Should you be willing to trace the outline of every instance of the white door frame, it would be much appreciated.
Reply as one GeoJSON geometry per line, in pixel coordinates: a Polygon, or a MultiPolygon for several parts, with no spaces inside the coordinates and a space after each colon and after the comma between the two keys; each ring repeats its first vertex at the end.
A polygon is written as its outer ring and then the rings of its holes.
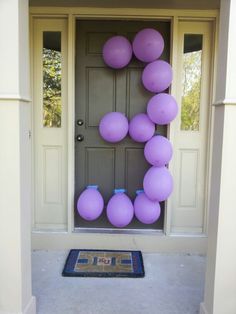
{"type": "Polygon", "coordinates": [[[174,153],[170,167],[175,180],[175,187],[170,201],[173,203],[169,206],[170,212],[172,209],[170,228],[170,232],[176,234],[206,234],[207,218],[208,190],[209,171],[208,162],[210,153],[209,149],[210,139],[212,109],[211,102],[211,79],[212,75],[211,70],[213,67],[212,57],[215,53],[212,53],[213,36],[212,31],[213,29],[212,24],[207,21],[192,21],[180,19],[178,23],[178,43],[177,64],[174,78],[175,82],[174,86],[176,98],[179,105],[179,113],[176,119],[170,125],[170,138],[173,143],[173,147],[174,153]],[[199,117],[199,121],[198,130],[181,130],[181,107],[183,92],[183,61],[184,55],[183,51],[184,43],[184,39],[186,34],[202,35],[201,77],[200,90],[199,117]]]}
{"type": "MultiPolygon", "coordinates": [[[[165,218],[164,234],[161,236],[153,233],[125,235],[121,234],[113,234],[108,237],[104,234],[80,233],[74,234],[74,149],[74,123],[70,123],[75,121],[74,109],[75,101],[74,95],[75,59],[75,23],[77,18],[84,19],[128,19],[152,19],[170,20],[172,32],[171,53],[171,62],[175,73],[177,68],[178,56],[178,20],[186,20],[211,21],[216,29],[217,19],[217,11],[191,11],[143,9],[118,9],[86,8],[53,8],[33,7],[31,10],[31,27],[33,24],[33,19],[39,17],[66,17],[68,20],[68,86],[68,177],[68,227],[65,233],[46,233],[36,229],[33,233],[33,247],[38,248],[50,247],[61,248],[77,245],[77,239],[82,247],[88,245],[95,247],[99,247],[100,243],[108,247],[119,247],[125,240],[128,248],[137,247],[142,247],[145,251],[165,250],[170,251],[174,250],[200,252],[206,252],[206,240],[204,235],[197,237],[194,235],[186,235],[183,237],[175,237],[171,236],[171,198],[167,203],[165,218]],[[150,236],[156,240],[150,241],[150,236]],[[61,239],[59,245],[57,239],[61,239]]],[[[174,79],[171,90],[171,94],[176,97],[176,83],[174,79]]],[[[170,125],[168,132],[171,141],[173,135],[170,125]]]]}
{"type": "Polygon", "coordinates": [[[68,153],[67,144],[67,131],[68,127],[67,106],[67,101],[68,97],[67,92],[67,33],[67,19],[63,18],[51,19],[46,18],[44,19],[37,19],[34,21],[33,52],[34,57],[33,88],[34,102],[32,119],[33,125],[33,138],[34,142],[33,146],[34,160],[34,181],[33,224],[33,229],[38,230],[53,230],[63,231],[67,230],[67,164],[68,164],[67,157],[68,153]],[[61,60],[61,123],[60,127],[43,127],[43,84],[42,67],[43,61],[42,57],[43,45],[43,34],[46,32],[60,32],[61,60]]]}

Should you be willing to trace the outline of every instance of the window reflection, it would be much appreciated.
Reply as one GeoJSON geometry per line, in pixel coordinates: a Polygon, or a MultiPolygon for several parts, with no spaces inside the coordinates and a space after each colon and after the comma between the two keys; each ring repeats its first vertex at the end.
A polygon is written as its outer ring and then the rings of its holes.
{"type": "Polygon", "coordinates": [[[43,127],[61,127],[61,113],[62,109],[61,102],[61,32],[43,32],[43,127]]]}
{"type": "Polygon", "coordinates": [[[201,80],[202,56],[202,35],[198,34],[185,34],[184,37],[183,65],[182,84],[183,88],[182,92],[181,111],[181,130],[199,131],[200,106],[201,80]]]}

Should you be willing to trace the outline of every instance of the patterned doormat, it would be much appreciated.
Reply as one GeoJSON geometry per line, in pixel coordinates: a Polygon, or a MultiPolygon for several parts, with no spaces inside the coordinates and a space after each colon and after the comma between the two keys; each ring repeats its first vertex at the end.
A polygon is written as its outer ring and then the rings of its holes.
{"type": "Polygon", "coordinates": [[[130,251],[108,250],[77,250],[73,249],[75,250],[71,250],[68,256],[62,273],[63,276],[72,277],[128,277],[137,278],[144,277],[145,273],[144,270],[142,254],[140,251],[130,251]]]}

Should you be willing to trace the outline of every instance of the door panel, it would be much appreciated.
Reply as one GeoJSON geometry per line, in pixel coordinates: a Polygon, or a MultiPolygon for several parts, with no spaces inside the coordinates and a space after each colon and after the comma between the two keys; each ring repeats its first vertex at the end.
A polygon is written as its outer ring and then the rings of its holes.
{"type": "Polygon", "coordinates": [[[139,148],[135,147],[125,148],[125,177],[126,187],[129,192],[133,197],[137,188],[137,186],[142,186],[142,182],[146,171],[148,170],[149,166],[146,162],[144,166],[143,153],[143,147],[139,148]],[[142,165],[142,167],[140,170],[140,165],[142,165]]]}
{"type": "Polygon", "coordinates": [[[99,119],[106,113],[110,111],[115,111],[115,78],[112,72],[105,68],[86,68],[86,84],[87,94],[86,119],[87,127],[97,127],[99,124],[99,119]],[[104,93],[100,92],[102,91],[107,91],[104,93]],[[98,104],[103,104],[100,106],[96,105],[98,104]]]}
{"type": "Polygon", "coordinates": [[[34,92],[33,105],[34,157],[34,207],[33,228],[36,230],[67,230],[67,218],[68,214],[67,197],[67,126],[67,52],[67,21],[63,19],[44,19],[38,18],[34,20],[34,65],[33,88],[34,92]]]}
{"type": "MultiPolygon", "coordinates": [[[[114,189],[115,175],[114,167],[115,159],[115,148],[102,147],[96,148],[92,148],[90,147],[85,149],[85,157],[86,155],[85,166],[86,171],[85,178],[85,182],[91,182],[95,184],[96,181],[100,183],[99,187],[101,191],[109,191],[110,189],[114,189]],[[101,180],[102,177],[105,180],[101,180]]],[[[109,195],[107,193],[105,200],[107,203],[109,195]]]]}
{"type": "MultiPolygon", "coordinates": [[[[77,21],[76,50],[76,62],[75,127],[75,135],[81,134],[85,139],[81,142],[75,142],[75,204],[79,195],[88,184],[98,184],[106,203],[112,195],[114,188],[126,188],[129,196],[134,199],[136,190],[142,188],[143,177],[149,166],[145,160],[143,153],[143,144],[137,143],[127,137],[121,142],[117,144],[108,143],[101,138],[98,131],[99,121],[105,113],[112,111],[119,111],[125,113],[129,119],[138,113],[146,111],[146,105],[152,94],[145,90],[141,83],[141,73],[145,65],[134,58],[127,68],[119,70],[114,70],[107,67],[104,63],[102,57],[102,48],[106,40],[114,35],[124,35],[131,40],[138,31],[146,27],[152,27],[161,32],[165,40],[165,49],[161,59],[169,61],[170,26],[169,22],[105,21],[77,21]],[[80,126],[76,123],[79,118],[85,122],[80,126]]],[[[113,227],[107,222],[105,215],[94,222],[86,222],[75,212],[75,227],[88,227],[109,228],[113,227]]],[[[158,222],[147,228],[163,229],[164,209],[158,222]]],[[[127,228],[146,228],[146,226],[134,221],[127,228]]],[[[156,131],[161,134],[166,134],[166,127],[161,127],[156,131]]]]}
{"type": "Polygon", "coordinates": [[[183,21],[179,23],[179,37],[177,87],[178,92],[177,99],[180,109],[179,114],[171,126],[173,129],[174,155],[173,164],[173,174],[175,178],[175,188],[172,197],[172,211],[171,232],[176,233],[203,233],[205,225],[207,198],[207,151],[209,128],[210,95],[211,87],[211,63],[212,27],[211,22],[191,22],[183,21]]]}

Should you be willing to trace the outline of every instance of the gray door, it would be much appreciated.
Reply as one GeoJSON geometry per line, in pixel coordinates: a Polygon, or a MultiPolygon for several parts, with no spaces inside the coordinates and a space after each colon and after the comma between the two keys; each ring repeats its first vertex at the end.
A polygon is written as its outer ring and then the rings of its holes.
{"type": "MultiPolygon", "coordinates": [[[[75,139],[79,134],[82,141],[75,140],[75,203],[82,190],[89,184],[94,184],[98,185],[106,203],[112,195],[113,188],[126,188],[129,196],[134,199],[136,190],[142,188],[143,177],[149,166],[143,157],[143,144],[136,143],[128,137],[118,144],[109,144],[101,138],[98,131],[99,121],[104,114],[111,111],[117,111],[125,113],[130,120],[135,114],[146,111],[146,103],[152,95],[144,89],[141,83],[141,75],[144,64],[138,61],[134,57],[129,66],[121,70],[114,70],[109,68],[104,64],[101,53],[103,45],[107,39],[114,35],[123,35],[132,40],[135,34],[140,30],[147,27],[155,28],[162,33],[165,40],[165,49],[161,59],[169,61],[170,22],[108,21],[77,21],[76,36],[76,70],[75,139]]],[[[86,222],[75,212],[75,227],[111,227],[104,215],[95,222],[86,222]]],[[[149,228],[162,229],[163,225],[163,210],[162,215],[158,222],[148,227],[149,228]]],[[[128,228],[148,228],[134,220],[128,228]]],[[[158,127],[157,132],[161,134],[166,134],[166,127],[158,127]]]]}

